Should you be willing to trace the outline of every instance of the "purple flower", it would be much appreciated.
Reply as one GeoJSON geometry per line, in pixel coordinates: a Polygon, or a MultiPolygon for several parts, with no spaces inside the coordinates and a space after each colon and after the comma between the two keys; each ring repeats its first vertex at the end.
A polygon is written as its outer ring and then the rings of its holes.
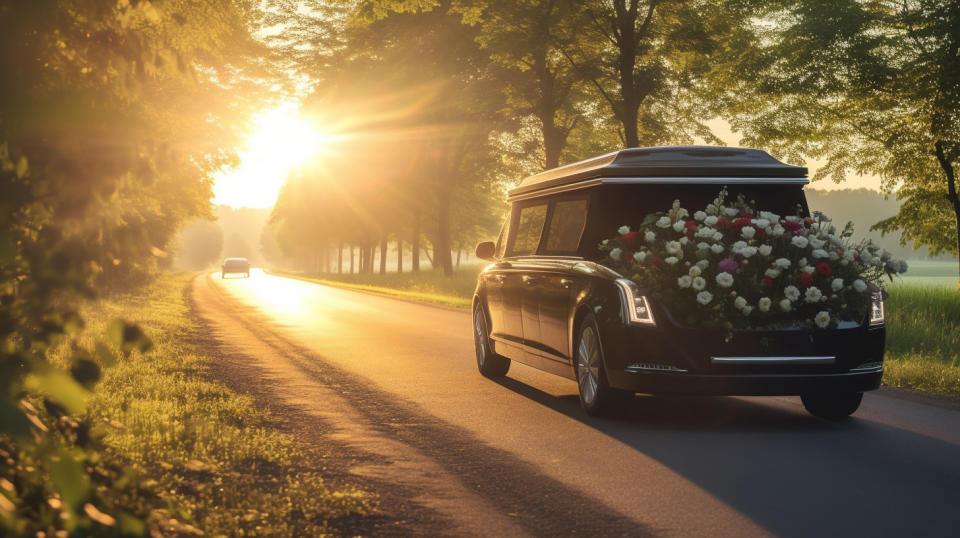
{"type": "Polygon", "coordinates": [[[738,267],[737,262],[731,258],[727,258],[720,261],[717,265],[720,270],[726,272],[733,273],[738,267]]]}

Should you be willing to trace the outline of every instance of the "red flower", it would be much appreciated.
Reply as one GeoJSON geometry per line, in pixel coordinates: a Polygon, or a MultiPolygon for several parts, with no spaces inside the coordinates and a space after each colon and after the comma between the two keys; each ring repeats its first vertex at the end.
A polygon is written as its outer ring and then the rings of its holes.
{"type": "Polygon", "coordinates": [[[633,231],[628,233],[623,236],[623,241],[625,245],[631,247],[635,246],[635,243],[638,239],[639,235],[637,231],[633,231]]]}
{"type": "Polygon", "coordinates": [[[787,230],[792,231],[796,231],[801,229],[802,228],[801,224],[796,222],[790,221],[786,221],[783,223],[783,227],[787,230]]]}
{"type": "Polygon", "coordinates": [[[659,257],[655,257],[650,260],[652,265],[661,268],[663,267],[664,263],[659,257]]]}
{"type": "Polygon", "coordinates": [[[768,276],[764,276],[762,279],[761,284],[763,288],[772,288],[773,284],[773,280],[772,278],[768,276]]]}
{"type": "Polygon", "coordinates": [[[725,230],[730,226],[731,222],[727,217],[723,217],[719,218],[716,225],[717,229],[721,230],[721,231],[725,230]]]}
{"type": "Polygon", "coordinates": [[[825,262],[821,262],[816,265],[816,271],[820,274],[828,277],[831,273],[831,268],[829,264],[825,262]]]}
{"type": "Polygon", "coordinates": [[[755,227],[756,232],[754,238],[758,240],[760,240],[764,239],[766,235],[766,231],[763,228],[755,227]]]}
{"type": "Polygon", "coordinates": [[[746,226],[751,225],[750,219],[746,218],[740,218],[736,220],[731,224],[730,223],[730,228],[736,232],[739,232],[742,228],[746,226]]]}
{"type": "Polygon", "coordinates": [[[697,228],[697,224],[694,220],[689,220],[685,222],[684,226],[689,229],[695,229],[697,228]]]}
{"type": "Polygon", "coordinates": [[[800,282],[805,286],[809,286],[813,284],[813,277],[810,273],[802,272],[799,277],[800,282]]]}

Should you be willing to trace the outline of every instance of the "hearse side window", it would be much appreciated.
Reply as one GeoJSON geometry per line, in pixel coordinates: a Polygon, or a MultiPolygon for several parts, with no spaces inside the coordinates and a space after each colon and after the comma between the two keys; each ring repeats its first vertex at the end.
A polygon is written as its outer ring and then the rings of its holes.
{"type": "Polygon", "coordinates": [[[576,252],[585,226],[587,213],[587,199],[576,199],[574,200],[561,200],[555,202],[551,214],[550,221],[547,233],[545,250],[549,253],[571,253],[576,252]]]}
{"type": "Polygon", "coordinates": [[[535,253],[539,244],[547,211],[547,204],[541,204],[524,207],[520,209],[518,220],[514,233],[510,239],[508,247],[508,255],[514,256],[531,255],[535,253]]]}

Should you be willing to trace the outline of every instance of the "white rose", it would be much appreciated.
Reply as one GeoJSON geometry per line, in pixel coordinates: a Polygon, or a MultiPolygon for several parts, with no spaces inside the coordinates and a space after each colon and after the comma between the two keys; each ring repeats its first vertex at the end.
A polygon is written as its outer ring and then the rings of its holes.
{"type": "Polygon", "coordinates": [[[831,261],[835,261],[839,259],[840,259],[840,257],[838,253],[834,251],[830,251],[829,254],[829,258],[831,261]]]}
{"type": "Polygon", "coordinates": [[[674,256],[670,256],[664,259],[664,261],[669,265],[673,265],[677,263],[678,263],[679,260],[680,259],[674,256]]]}
{"type": "Polygon", "coordinates": [[[737,241],[732,245],[731,250],[734,253],[740,253],[743,249],[747,247],[747,243],[743,241],[737,241]]]}
{"type": "Polygon", "coordinates": [[[791,264],[791,260],[784,258],[778,258],[775,262],[776,265],[784,269],[789,268],[791,264]]]}
{"type": "Polygon", "coordinates": [[[794,236],[791,240],[791,242],[794,246],[802,249],[807,247],[809,243],[808,239],[803,236],[794,236]]]}
{"type": "Polygon", "coordinates": [[[815,258],[826,258],[830,255],[824,250],[819,248],[812,251],[812,257],[815,258]]]}
{"type": "Polygon", "coordinates": [[[697,244],[698,251],[699,250],[707,250],[711,247],[708,243],[704,242],[701,242],[697,244]]]}
{"type": "Polygon", "coordinates": [[[766,228],[770,226],[770,222],[768,219],[762,218],[758,218],[760,219],[754,219],[751,221],[756,227],[761,228],[766,228]]]}
{"type": "Polygon", "coordinates": [[[639,251],[634,253],[633,258],[634,258],[636,262],[643,262],[645,259],[647,255],[645,251],[639,251]]]}
{"type": "Polygon", "coordinates": [[[786,230],[780,224],[776,224],[770,232],[772,236],[776,237],[780,237],[784,234],[786,230]]]}
{"type": "Polygon", "coordinates": [[[679,241],[681,245],[685,245],[689,243],[689,241],[688,237],[684,236],[679,239],[679,241]]]}
{"type": "Polygon", "coordinates": [[[696,266],[700,268],[702,270],[707,270],[705,269],[709,267],[710,262],[709,261],[704,259],[697,262],[696,261],[696,266]]]}
{"type": "Polygon", "coordinates": [[[841,266],[848,266],[850,262],[850,261],[844,258],[845,259],[841,259],[840,262],[841,266]]]}
{"type": "Polygon", "coordinates": [[[805,301],[809,303],[815,303],[820,301],[823,296],[822,292],[815,286],[811,286],[806,290],[805,295],[805,301]]]}
{"type": "Polygon", "coordinates": [[[795,286],[791,285],[784,288],[784,296],[791,301],[795,301],[799,299],[800,295],[800,290],[795,286]]]}
{"type": "Polygon", "coordinates": [[[762,297],[758,302],[758,308],[763,312],[768,312],[772,304],[772,300],[767,297],[762,297]]]}
{"type": "Polygon", "coordinates": [[[704,219],[704,223],[709,226],[715,226],[719,219],[715,216],[711,215],[712,216],[708,216],[704,219]]]}
{"type": "Polygon", "coordinates": [[[765,257],[768,256],[772,253],[772,246],[765,244],[758,247],[758,253],[765,257]]]}
{"type": "Polygon", "coordinates": [[[746,316],[749,316],[752,311],[753,311],[754,307],[750,305],[746,306],[742,309],[742,313],[746,316]]]}
{"type": "Polygon", "coordinates": [[[734,208],[727,207],[722,209],[725,215],[729,217],[733,217],[737,215],[737,210],[734,208]]]}
{"type": "Polygon", "coordinates": [[[764,274],[768,277],[772,279],[776,278],[780,275],[780,271],[776,269],[771,268],[766,270],[764,274]]]}
{"type": "Polygon", "coordinates": [[[656,236],[654,232],[652,231],[647,231],[645,234],[645,241],[649,243],[653,242],[655,240],[656,236]]]}
{"type": "Polygon", "coordinates": [[[801,218],[796,216],[786,216],[784,220],[792,222],[800,222],[801,220],[801,218]]]}
{"type": "Polygon", "coordinates": [[[734,301],[734,307],[739,310],[741,310],[748,305],[746,299],[741,296],[738,296],[734,301]]]}
{"type": "Polygon", "coordinates": [[[788,299],[784,299],[779,302],[779,305],[782,311],[786,312],[790,311],[792,307],[791,305],[791,301],[788,299]]]}
{"type": "Polygon", "coordinates": [[[712,238],[716,230],[707,226],[703,226],[696,231],[695,236],[702,238],[712,238]]]}
{"type": "Polygon", "coordinates": [[[619,261],[621,257],[622,253],[622,249],[619,248],[615,248],[610,251],[610,255],[611,259],[619,261]]]}
{"type": "Polygon", "coordinates": [[[677,283],[680,288],[689,288],[692,284],[692,278],[688,275],[683,275],[677,279],[677,283]]]}
{"type": "Polygon", "coordinates": [[[707,214],[703,211],[696,211],[694,214],[694,219],[697,221],[702,222],[707,218],[707,214]]]}
{"type": "Polygon", "coordinates": [[[673,227],[674,231],[679,233],[680,232],[684,231],[685,227],[685,223],[683,221],[679,220],[673,223],[673,227]]]}
{"type": "Polygon", "coordinates": [[[761,219],[765,219],[771,222],[779,222],[780,216],[774,213],[767,211],[759,211],[759,215],[761,219]]]}
{"type": "Polygon", "coordinates": [[[756,229],[751,226],[744,226],[741,230],[741,236],[747,239],[752,239],[756,233],[756,229]]]}
{"type": "Polygon", "coordinates": [[[843,280],[842,278],[835,278],[831,283],[831,289],[834,291],[838,291],[842,289],[844,285],[843,280]]]}
{"type": "Polygon", "coordinates": [[[604,239],[601,243],[602,246],[606,246],[609,242],[609,240],[608,239],[604,239]]]}
{"type": "Polygon", "coordinates": [[[711,302],[713,296],[710,292],[706,291],[700,291],[697,295],[697,300],[699,304],[705,305],[711,302]]]}
{"type": "Polygon", "coordinates": [[[852,284],[853,288],[858,292],[862,293],[866,291],[868,287],[864,281],[860,279],[856,279],[852,284]]]}
{"type": "Polygon", "coordinates": [[[625,226],[621,226],[618,230],[619,235],[625,235],[629,233],[631,231],[629,227],[624,225],[625,226]]]}
{"type": "Polygon", "coordinates": [[[824,240],[816,238],[811,238],[809,241],[811,245],[812,245],[814,249],[822,249],[822,248],[826,243],[824,240]]]}
{"type": "Polygon", "coordinates": [[[722,272],[716,275],[715,279],[718,285],[729,288],[733,285],[734,279],[732,274],[726,272],[722,272]]]}
{"type": "Polygon", "coordinates": [[[659,218],[656,222],[656,226],[660,228],[666,228],[670,227],[672,223],[670,218],[666,216],[664,216],[659,218]]]}
{"type": "Polygon", "coordinates": [[[701,275],[702,274],[702,270],[701,269],[698,265],[693,265],[695,266],[690,267],[688,274],[692,277],[696,277],[701,275]]]}
{"type": "Polygon", "coordinates": [[[815,268],[812,266],[806,266],[801,268],[801,271],[809,274],[813,274],[815,272],[815,268]]]}
{"type": "Polygon", "coordinates": [[[758,249],[756,247],[748,246],[741,250],[740,254],[746,258],[749,258],[757,254],[758,249]]]}
{"type": "Polygon", "coordinates": [[[702,277],[698,276],[693,278],[692,283],[692,287],[696,290],[703,290],[706,285],[706,280],[702,277]]]}
{"type": "Polygon", "coordinates": [[[724,251],[724,247],[720,244],[715,244],[710,247],[711,252],[715,254],[719,254],[723,252],[724,251]]]}
{"type": "Polygon", "coordinates": [[[826,328],[829,324],[830,320],[830,316],[828,312],[824,311],[819,311],[816,315],[814,319],[816,326],[820,328],[826,328]]]}
{"type": "Polygon", "coordinates": [[[680,243],[676,241],[666,241],[665,248],[668,254],[675,254],[679,253],[682,249],[680,243]]]}

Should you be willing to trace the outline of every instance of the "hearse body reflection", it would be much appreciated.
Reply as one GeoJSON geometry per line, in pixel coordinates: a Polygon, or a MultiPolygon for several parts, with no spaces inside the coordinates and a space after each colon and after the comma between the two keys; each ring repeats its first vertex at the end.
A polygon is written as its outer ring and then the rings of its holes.
{"type": "Polygon", "coordinates": [[[732,197],[742,193],[768,211],[785,215],[808,210],[802,187],[808,182],[806,168],[786,165],[760,150],[704,147],[631,148],[528,177],[510,193],[511,210],[497,241],[478,244],[476,256],[493,262],[479,276],[473,306],[473,322],[478,368],[485,377],[505,376],[512,360],[578,381],[581,406],[590,414],[608,413],[636,394],[801,395],[808,411],[824,418],[843,418],[857,410],[863,392],[877,388],[881,380],[885,333],[882,317],[846,322],[829,331],[811,331],[802,327],[735,332],[733,339],[724,331],[688,327],[671,317],[668,307],[640,295],[633,284],[602,264],[598,245],[621,225],[670,206],[678,198],[688,207],[706,206],[725,185],[732,197]]]}

